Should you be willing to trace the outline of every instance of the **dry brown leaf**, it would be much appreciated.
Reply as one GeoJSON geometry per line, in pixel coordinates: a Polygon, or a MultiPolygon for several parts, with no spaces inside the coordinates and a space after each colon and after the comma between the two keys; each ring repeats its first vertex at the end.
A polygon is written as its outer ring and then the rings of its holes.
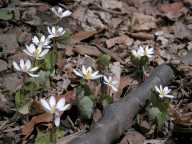
{"type": "Polygon", "coordinates": [[[133,16],[134,21],[135,19],[135,23],[136,24],[132,25],[134,31],[147,31],[157,28],[157,24],[156,23],[157,21],[155,17],[149,15],[145,15],[141,13],[134,13],[133,16]]]}
{"type": "Polygon", "coordinates": [[[133,43],[133,39],[132,39],[125,35],[123,35],[121,36],[116,37],[106,40],[106,42],[107,48],[111,48],[112,47],[116,44],[123,44],[129,46],[131,46],[133,43]]]}
{"type": "Polygon", "coordinates": [[[133,38],[144,40],[153,40],[154,39],[154,35],[149,33],[143,32],[139,32],[135,33],[128,33],[129,36],[133,38]]]}
{"type": "Polygon", "coordinates": [[[107,54],[113,58],[115,60],[121,63],[122,64],[126,64],[126,62],[122,60],[119,56],[120,55],[118,55],[115,53],[114,53],[110,50],[99,45],[96,45],[99,50],[107,54]]]}
{"type": "Polygon", "coordinates": [[[103,8],[106,9],[117,9],[122,10],[123,4],[121,1],[115,0],[102,0],[101,3],[103,8]]]}
{"type": "Polygon", "coordinates": [[[36,125],[42,123],[50,123],[53,119],[53,115],[50,113],[46,113],[36,116],[34,116],[31,120],[31,121],[22,126],[21,131],[21,132],[24,137],[25,140],[32,132],[35,126],[36,125]]]}
{"type": "Polygon", "coordinates": [[[71,38],[71,43],[76,44],[76,43],[80,43],[82,41],[92,37],[97,34],[103,31],[105,29],[101,29],[97,31],[81,31],[74,34],[71,38]]]}
{"type": "Polygon", "coordinates": [[[64,52],[66,56],[72,56],[74,54],[73,50],[73,46],[71,45],[66,45],[64,49],[64,52]]]}
{"type": "Polygon", "coordinates": [[[44,110],[42,106],[39,102],[40,101],[33,100],[32,105],[32,106],[36,111],[38,113],[43,113],[44,111],[44,110]]]}
{"type": "Polygon", "coordinates": [[[94,46],[84,45],[76,45],[74,49],[72,50],[75,52],[82,55],[85,55],[98,57],[101,53],[98,49],[98,48],[94,46]]]}
{"type": "Polygon", "coordinates": [[[66,92],[63,97],[65,97],[66,102],[69,103],[73,103],[76,99],[76,94],[75,90],[71,90],[71,91],[66,92]]]}
{"type": "Polygon", "coordinates": [[[182,39],[186,38],[190,40],[191,40],[191,33],[189,29],[188,29],[186,25],[181,22],[176,22],[174,27],[174,31],[176,38],[182,39]]]}
{"type": "Polygon", "coordinates": [[[143,144],[143,143],[145,139],[145,137],[143,135],[136,131],[129,131],[131,132],[127,132],[124,137],[121,141],[120,144],[143,144]]]}
{"type": "Polygon", "coordinates": [[[184,6],[182,2],[174,2],[176,3],[167,4],[163,4],[160,6],[160,10],[165,13],[176,13],[180,12],[180,11],[184,6]]]}
{"type": "Polygon", "coordinates": [[[159,9],[160,9],[160,11],[165,13],[165,14],[169,19],[174,20],[174,19],[179,17],[185,13],[187,12],[187,11],[182,2],[174,2],[176,3],[166,4],[162,4],[159,9]]]}

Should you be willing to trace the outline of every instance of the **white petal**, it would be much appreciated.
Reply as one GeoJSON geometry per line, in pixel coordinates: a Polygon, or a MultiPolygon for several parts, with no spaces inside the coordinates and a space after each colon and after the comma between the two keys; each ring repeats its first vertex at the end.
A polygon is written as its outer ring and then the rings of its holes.
{"type": "Polygon", "coordinates": [[[173,99],[171,98],[175,98],[174,97],[173,95],[165,95],[165,97],[173,99]]]}
{"type": "Polygon", "coordinates": [[[77,71],[74,69],[73,70],[73,71],[77,76],[82,77],[83,77],[82,73],[77,71]]]}
{"type": "Polygon", "coordinates": [[[54,11],[55,13],[56,10],[54,6],[53,8],[52,6],[51,11],[54,11]]]}
{"type": "Polygon", "coordinates": [[[82,73],[83,75],[87,75],[87,70],[83,64],[82,69],[82,73]]]}
{"type": "Polygon", "coordinates": [[[65,98],[61,98],[57,103],[56,105],[56,109],[59,111],[63,111],[65,104],[65,98]]]}
{"type": "Polygon", "coordinates": [[[33,57],[34,55],[30,53],[26,50],[25,49],[22,51],[28,55],[33,57]]]}
{"type": "Polygon", "coordinates": [[[24,70],[25,64],[24,60],[22,58],[20,61],[20,66],[21,70],[24,70]]]}
{"type": "Polygon", "coordinates": [[[119,90],[115,87],[116,86],[111,85],[112,90],[114,90],[116,92],[119,90]]]}
{"type": "Polygon", "coordinates": [[[14,61],[13,60],[13,64],[14,68],[18,71],[22,71],[21,70],[18,64],[14,61]]]}
{"type": "Polygon", "coordinates": [[[51,34],[52,34],[52,32],[50,28],[51,27],[47,27],[48,33],[51,34]]]}
{"type": "Polygon", "coordinates": [[[49,51],[49,49],[44,49],[39,55],[39,57],[44,57],[49,51]]]}
{"type": "Polygon", "coordinates": [[[73,13],[71,11],[67,10],[63,13],[62,17],[66,17],[71,15],[73,13]]]}
{"type": "Polygon", "coordinates": [[[52,27],[52,34],[55,34],[56,32],[56,27],[52,27]]]}
{"type": "Polygon", "coordinates": [[[46,111],[49,112],[51,111],[51,108],[48,103],[45,99],[40,99],[41,104],[46,111]]]}
{"type": "Polygon", "coordinates": [[[104,82],[107,83],[109,83],[109,81],[107,77],[106,76],[102,77],[104,78],[104,82]]]}
{"type": "Polygon", "coordinates": [[[98,79],[99,78],[103,76],[101,75],[97,75],[93,77],[92,76],[92,80],[98,79]]]}
{"type": "Polygon", "coordinates": [[[54,108],[56,105],[56,100],[54,96],[51,96],[49,100],[49,104],[51,108],[54,108]]]}
{"type": "Polygon", "coordinates": [[[163,88],[161,84],[159,90],[160,90],[160,94],[163,90],[163,88]]]}
{"type": "Polygon", "coordinates": [[[71,107],[71,105],[70,104],[66,104],[63,109],[62,111],[65,111],[70,109],[71,107]]]}
{"type": "Polygon", "coordinates": [[[39,44],[39,40],[37,36],[35,36],[32,38],[32,42],[37,45],[39,44]]]}
{"type": "Polygon", "coordinates": [[[164,90],[166,94],[171,93],[169,92],[172,90],[168,89],[168,87],[165,87],[164,90]]]}
{"type": "Polygon", "coordinates": [[[36,71],[40,68],[38,67],[34,67],[32,68],[28,71],[32,72],[36,71]]]}
{"type": "Polygon", "coordinates": [[[63,27],[60,27],[56,30],[60,33],[62,33],[64,31],[63,27]]]}
{"type": "Polygon", "coordinates": [[[36,49],[35,50],[35,45],[33,44],[29,44],[31,45],[26,45],[26,49],[27,49],[29,53],[33,54],[34,53],[36,49]]]}
{"type": "Polygon", "coordinates": [[[26,72],[32,77],[39,77],[39,75],[38,74],[34,74],[29,72],[26,72]]]}
{"type": "Polygon", "coordinates": [[[93,73],[92,74],[93,77],[97,75],[98,75],[99,71],[97,71],[93,73]]]}
{"type": "Polygon", "coordinates": [[[61,7],[57,7],[57,13],[62,13],[63,11],[63,10],[61,7]]]}
{"type": "Polygon", "coordinates": [[[155,90],[159,93],[160,93],[160,89],[156,86],[155,85],[155,90]]]}
{"type": "Polygon", "coordinates": [[[55,116],[54,121],[56,127],[59,127],[60,123],[60,116],[55,116]]]}
{"type": "Polygon", "coordinates": [[[92,71],[93,71],[91,67],[88,67],[87,69],[87,73],[91,73],[92,75],[92,71]]]}
{"type": "Polygon", "coordinates": [[[46,41],[45,36],[43,34],[40,39],[40,42],[43,43],[46,41]]]}
{"type": "Polygon", "coordinates": [[[114,80],[112,82],[113,86],[114,85],[118,84],[118,81],[114,80]]]}
{"type": "Polygon", "coordinates": [[[28,71],[31,67],[31,62],[28,58],[28,60],[26,60],[25,65],[28,71]]]}

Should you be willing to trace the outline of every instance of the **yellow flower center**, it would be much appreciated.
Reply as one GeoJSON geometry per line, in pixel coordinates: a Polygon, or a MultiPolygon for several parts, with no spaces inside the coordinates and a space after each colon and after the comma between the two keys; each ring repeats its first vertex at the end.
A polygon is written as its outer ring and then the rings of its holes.
{"type": "Polygon", "coordinates": [[[55,107],[51,107],[51,111],[49,112],[54,113],[55,113],[56,110],[55,107]]]}
{"type": "Polygon", "coordinates": [[[42,50],[38,47],[34,53],[35,58],[38,58],[41,51],[42,50]]]}
{"type": "Polygon", "coordinates": [[[84,75],[84,79],[89,80],[92,78],[92,73],[88,71],[86,75],[84,75]]]}

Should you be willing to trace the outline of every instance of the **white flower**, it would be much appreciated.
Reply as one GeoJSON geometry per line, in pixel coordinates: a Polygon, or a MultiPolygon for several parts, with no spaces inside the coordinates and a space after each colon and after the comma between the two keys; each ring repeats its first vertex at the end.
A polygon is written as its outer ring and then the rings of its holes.
{"type": "Polygon", "coordinates": [[[148,46],[144,47],[146,48],[140,47],[140,49],[139,49],[142,54],[143,52],[143,55],[148,57],[149,58],[153,57],[154,52],[154,48],[149,48],[148,46]]]}
{"type": "Polygon", "coordinates": [[[51,9],[54,14],[61,19],[65,17],[69,16],[73,13],[72,12],[68,10],[64,11],[61,7],[52,7],[51,9]]]}
{"type": "Polygon", "coordinates": [[[140,48],[137,50],[133,50],[131,51],[133,56],[136,58],[140,59],[143,55],[144,57],[144,51],[142,47],[138,47],[140,48]]]}
{"type": "Polygon", "coordinates": [[[73,71],[76,75],[85,79],[86,80],[94,80],[99,78],[103,76],[98,74],[100,72],[96,71],[94,73],[91,67],[88,67],[86,70],[85,66],[82,66],[82,70],[80,71],[81,70],[76,71],[75,68],[73,71]]]}
{"type": "Polygon", "coordinates": [[[102,77],[104,78],[104,84],[105,84],[111,87],[114,91],[118,91],[118,89],[116,87],[118,83],[118,81],[112,79],[112,77],[110,76],[107,78],[106,76],[102,77]]]}
{"type": "Polygon", "coordinates": [[[60,124],[60,117],[62,113],[63,112],[69,109],[70,108],[70,104],[66,104],[65,101],[65,99],[64,98],[60,98],[56,103],[56,98],[53,96],[52,95],[49,99],[49,100],[42,99],[40,100],[41,104],[45,110],[46,111],[52,114],[54,114],[54,122],[56,127],[57,125],[57,128],[60,124]]]}
{"type": "Polygon", "coordinates": [[[63,27],[54,27],[54,25],[51,29],[50,27],[46,28],[48,29],[49,36],[47,37],[50,38],[50,39],[56,37],[60,37],[64,35],[65,33],[65,29],[64,31],[63,27]]]}
{"type": "Polygon", "coordinates": [[[32,77],[37,77],[40,75],[34,74],[32,73],[38,70],[38,67],[32,67],[31,61],[29,60],[24,61],[22,58],[19,63],[18,65],[15,61],[13,61],[13,65],[16,70],[19,71],[26,73],[32,77]]]}
{"type": "Polygon", "coordinates": [[[35,45],[33,44],[29,44],[31,45],[26,45],[26,49],[23,50],[23,52],[24,52],[28,55],[35,58],[35,59],[40,60],[44,58],[45,56],[49,51],[49,49],[42,49],[42,47],[35,47],[35,45]]]}
{"type": "Polygon", "coordinates": [[[46,48],[50,48],[49,43],[50,45],[50,41],[47,37],[46,39],[44,35],[43,35],[39,38],[36,36],[35,35],[32,39],[32,42],[38,47],[46,48]]]}
{"type": "Polygon", "coordinates": [[[173,95],[169,95],[169,94],[171,91],[171,90],[167,88],[169,87],[165,87],[163,88],[161,84],[158,89],[157,85],[156,87],[155,85],[155,90],[159,93],[159,97],[162,98],[166,97],[167,98],[174,98],[174,96],[173,95]]]}
{"type": "Polygon", "coordinates": [[[134,56],[137,58],[141,58],[143,56],[148,56],[146,57],[151,58],[152,57],[154,53],[154,49],[152,48],[150,48],[147,46],[144,48],[140,46],[138,49],[139,50],[132,50],[133,57],[134,56]]]}

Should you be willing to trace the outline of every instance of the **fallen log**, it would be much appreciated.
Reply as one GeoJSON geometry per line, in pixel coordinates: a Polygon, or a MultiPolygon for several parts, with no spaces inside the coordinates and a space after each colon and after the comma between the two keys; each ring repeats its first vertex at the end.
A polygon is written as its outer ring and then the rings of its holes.
{"type": "MultiPolygon", "coordinates": [[[[103,118],[97,123],[95,125],[88,133],[77,137],[69,142],[67,143],[70,144],[110,144],[120,137],[124,132],[126,130],[132,126],[134,117],[138,112],[145,104],[146,100],[150,98],[151,94],[151,90],[153,89],[155,85],[163,85],[167,84],[170,80],[174,78],[174,74],[172,69],[167,65],[163,64],[154,69],[149,78],[137,88],[128,94],[121,100],[110,105],[105,109],[103,118]]],[[[56,143],[59,144],[64,144],[65,142],[61,139],[56,143]]]]}

